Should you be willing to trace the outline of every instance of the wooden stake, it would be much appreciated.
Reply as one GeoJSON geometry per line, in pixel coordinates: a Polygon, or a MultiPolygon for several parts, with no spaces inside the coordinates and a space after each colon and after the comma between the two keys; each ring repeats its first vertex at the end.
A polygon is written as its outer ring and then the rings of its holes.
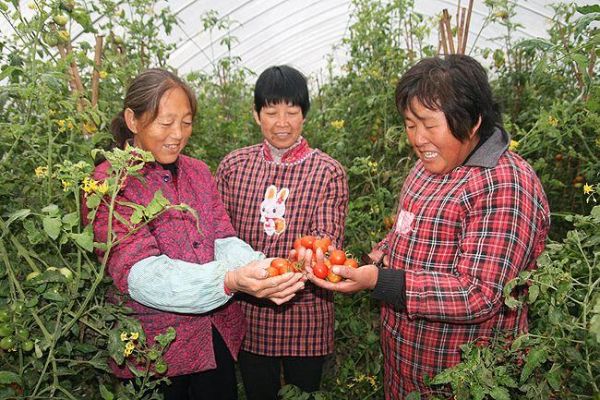
{"type": "Polygon", "coordinates": [[[450,53],[451,54],[455,54],[455,50],[453,36],[450,21],[450,17],[447,9],[443,9],[443,23],[446,30],[446,37],[448,42],[450,53]]]}
{"type": "Polygon", "coordinates": [[[444,24],[442,18],[439,23],[439,27],[440,39],[444,52],[444,56],[448,54],[448,46],[447,46],[445,30],[444,24]]]}
{"type": "Polygon", "coordinates": [[[459,54],[463,54],[465,53],[465,49],[463,47],[463,37],[465,28],[464,26],[466,15],[466,8],[462,7],[461,12],[459,20],[459,24],[457,34],[457,47],[458,45],[457,53],[459,54]]]}
{"type": "Polygon", "coordinates": [[[92,92],[91,101],[92,107],[96,107],[98,102],[99,94],[99,71],[101,67],[101,61],[103,45],[103,36],[99,35],[96,35],[95,51],[94,62],[94,68],[92,76],[92,92]]]}
{"type": "Polygon", "coordinates": [[[466,52],[468,33],[470,28],[471,14],[472,14],[473,4],[474,0],[469,0],[469,4],[468,9],[466,16],[466,21],[464,24],[463,34],[462,41],[462,49],[463,53],[461,54],[465,54],[466,52]]]}

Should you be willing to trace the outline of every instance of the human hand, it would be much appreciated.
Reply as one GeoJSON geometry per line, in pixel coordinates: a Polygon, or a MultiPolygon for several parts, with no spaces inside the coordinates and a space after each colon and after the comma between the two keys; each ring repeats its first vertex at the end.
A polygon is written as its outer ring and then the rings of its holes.
{"type": "Polygon", "coordinates": [[[378,249],[374,249],[369,253],[368,253],[367,257],[363,257],[363,262],[368,256],[368,259],[370,259],[372,263],[376,264],[382,262],[384,266],[388,267],[389,265],[389,257],[383,253],[384,252],[378,249]]]}
{"type": "Polygon", "coordinates": [[[377,281],[379,268],[369,263],[358,268],[353,268],[345,265],[333,266],[332,272],[342,277],[342,280],[336,283],[321,279],[315,276],[311,267],[306,267],[308,279],[316,285],[322,288],[343,293],[354,293],[366,289],[373,289],[375,286],[377,281]]]}
{"type": "Polygon", "coordinates": [[[304,280],[302,274],[289,272],[275,277],[268,277],[267,269],[273,259],[264,259],[266,260],[255,261],[237,269],[227,272],[225,278],[225,286],[233,292],[240,291],[251,295],[258,298],[268,298],[276,304],[280,305],[288,301],[295,296],[296,292],[304,287],[304,280]]]}

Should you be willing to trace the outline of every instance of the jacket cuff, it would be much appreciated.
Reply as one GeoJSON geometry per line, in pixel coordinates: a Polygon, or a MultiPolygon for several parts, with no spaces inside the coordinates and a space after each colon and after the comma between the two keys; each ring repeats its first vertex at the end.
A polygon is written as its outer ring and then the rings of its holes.
{"type": "Polygon", "coordinates": [[[406,309],[406,296],[405,271],[401,269],[389,269],[380,269],[376,285],[372,293],[372,297],[390,304],[402,309],[406,309]]]}

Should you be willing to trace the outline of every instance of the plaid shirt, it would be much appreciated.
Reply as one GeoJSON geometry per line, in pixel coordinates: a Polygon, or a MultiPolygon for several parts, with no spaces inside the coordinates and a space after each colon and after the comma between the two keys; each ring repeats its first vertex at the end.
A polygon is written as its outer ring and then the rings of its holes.
{"type": "MultiPolygon", "coordinates": [[[[118,291],[124,295],[128,294],[127,278],[133,265],[146,258],[163,254],[171,258],[195,263],[196,268],[214,259],[214,239],[234,236],[235,233],[219,197],[215,183],[206,164],[198,160],[180,155],[177,162],[179,172],[175,176],[155,163],[147,163],[140,172],[144,180],[128,177],[117,199],[115,210],[126,220],[130,219],[133,209],[120,203],[125,202],[147,205],[159,189],[172,204],[185,203],[197,211],[201,229],[197,230],[197,222],[192,213],[173,210],[167,211],[123,240],[111,250],[107,264],[107,272],[111,276],[118,291]]],[[[147,307],[125,296],[127,306],[133,310],[133,316],[140,320],[149,344],[153,345],[155,335],[164,333],[169,326],[176,328],[176,338],[164,355],[168,365],[167,376],[173,376],[188,374],[217,368],[212,341],[212,325],[218,329],[232,355],[236,359],[245,332],[244,317],[238,304],[232,301],[210,312],[198,315],[167,312],[147,307]]],[[[106,242],[108,235],[109,217],[108,208],[104,204],[99,207],[93,225],[96,242],[106,242]]],[[[113,218],[112,227],[118,238],[122,238],[130,232],[129,228],[117,219],[113,218]]],[[[94,179],[105,180],[110,165],[106,161],[97,167],[94,173],[94,179]]],[[[111,362],[114,374],[125,379],[134,376],[126,366],[120,367],[111,362]]],[[[98,256],[102,257],[104,252],[98,251],[98,256]]]]}
{"type": "MultiPolygon", "coordinates": [[[[336,246],[342,246],[348,199],[348,185],[345,171],[338,162],[319,150],[309,148],[304,138],[300,144],[290,151],[294,156],[284,155],[279,163],[271,160],[268,147],[265,143],[236,150],[224,158],[217,171],[217,184],[234,227],[239,237],[269,257],[287,257],[296,237],[309,234],[330,237],[336,246]],[[285,202],[285,229],[282,233],[270,235],[265,231],[265,221],[261,222],[261,204],[270,185],[275,185],[278,190],[289,188],[289,196],[285,202]]],[[[334,317],[333,294],[307,283],[305,289],[301,291],[288,303],[278,306],[267,300],[259,300],[249,296],[240,296],[240,303],[248,321],[248,329],[242,348],[252,353],[269,356],[317,356],[333,353],[334,317]]]]}
{"type": "Polygon", "coordinates": [[[460,346],[477,338],[493,336],[497,332],[515,334],[527,330],[527,308],[511,310],[504,305],[502,292],[506,283],[524,270],[535,268],[535,261],[543,249],[549,226],[549,212],[546,198],[541,185],[532,168],[518,155],[506,150],[507,135],[498,130],[482,144],[465,164],[444,175],[431,174],[418,162],[409,175],[401,192],[397,222],[380,247],[389,255],[391,268],[404,269],[406,284],[406,310],[400,310],[385,302],[382,307],[382,345],[384,354],[386,399],[399,399],[416,390],[425,396],[448,395],[444,390],[436,391],[424,385],[424,376],[431,377],[461,361],[460,346]]]}

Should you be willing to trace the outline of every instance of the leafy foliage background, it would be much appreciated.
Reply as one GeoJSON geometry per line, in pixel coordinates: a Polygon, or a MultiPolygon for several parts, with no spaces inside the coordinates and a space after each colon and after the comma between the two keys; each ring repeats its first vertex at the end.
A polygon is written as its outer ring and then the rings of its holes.
{"type": "MultiPolygon", "coordinates": [[[[26,18],[19,10],[19,2],[0,0],[0,17],[10,21],[16,34],[0,33],[0,227],[0,398],[156,398],[157,373],[165,368],[160,356],[174,335],[166,331],[155,348],[148,346],[139,326],[121,305],[105,301],[111,286],[102,263],[90,251],[96,246],[82,216],[85,207],[93,209],[118,187],[119,177],[136,172],[127,166],[135,155],[116,152],[102,153],[119,165],[107,187],[89,180],[98,149],[112,147],[107,125],[121,106],[125,88],[134,75],[150,66],[163,66],[171,47],[156,39],[159,32],[169,33],[177,21],[167,8],[155,13],[152,0],[136,0],[126,5],[110,0],[82,3],[71,0],[39,0],[28,3],[34,16],[26,18]],[[146,371],[124,386],[109,374],[107,359],[122,363],[128,360],[145,363],[146,371]],[[94,37],[103,36],[100,63],[96,63],[94,37]],[[92,23],[91,14],[109,17],[92,23]],[[74,34],[82,29],[85,35],[74,42],[74,34]]],[[[471,52],[489,68],[496,94],[505,111],[505,123],[514,138],[513,147],[534,166],[544,185],[553,213],[552,239],[535,272],[522,275],[511,284],[530,284],[526,299],[505,298],[510,307],[530,306],[530,333],[515,340],[500,337],[464,346],[464,362],[434,378],[432,384],[450,384],[457,398],[523,399],[528,398],[589,399],[600,396],[600,207],[599,163],[600,133],[598,70],[600,5],[577,9],[565,4],[557,4],[548,39],[513,41],[515,4],[507,0],[486,0],[489,12],[484,24],[499,23],[506,29],[500,49],[473,48],[471,52]]],[[[345,247],[360,258],[393,224],[397,196],[403,180],[415,160],[404,135],[403,124],[395,108],[393,93],[398,76],[417,60],[438,52],[426,40],[435,22],[414,12],[410,0],[353,0],[353,23],[342,45],[350,56],[341,75],[311,81],[313,104],[304,130],[309,142],[339,160],[349,171],[351,198],[345,247]]],[[[240,146],[258,143],[262,137],[252,118],[252,85],[256,71],[245,70],[243,60],[230,55],[214,61],[211,73],[195,72],[186,77],[200,98],[193,136],[185,151],[215,167],[225,154],[240,146]]],[[[336,298],[336,354],[327,365],[323,390],[312,397],[323,399],[378,399],[383,397],[378,304],[364,293],[336,298]]],[[[148,221],[170,206],[158,196],[150,208],[136,208],[134,225],[148,221]]],[[[206,32],[225,32],[233,22],[208,11],[201,20],[206,32]]],[[[303,399],[311,396],[288,385],[281,391],[285,399],[303,399]]],[[[238,39],[226,35],[224,43],[230,47],[238,39]]]]}

